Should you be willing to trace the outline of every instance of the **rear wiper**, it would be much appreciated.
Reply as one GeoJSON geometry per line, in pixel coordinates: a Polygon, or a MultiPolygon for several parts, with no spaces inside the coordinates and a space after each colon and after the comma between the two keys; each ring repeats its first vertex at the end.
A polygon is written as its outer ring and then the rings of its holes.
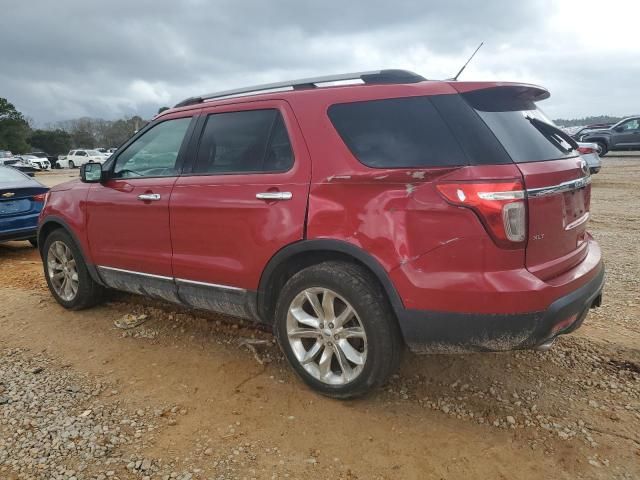
{"type": "Polygon", "coordinates": [[[555,146],[565,153],[568,153],[579,148],[576,141],[563,131],[557,127],[553,125],[540,120],[534,117],[526,116],[527,120],[552,142],[555,146]],[[556,137],[560,137],[560,139],[567,143],[572,148],[566,149],[556,137]]]}

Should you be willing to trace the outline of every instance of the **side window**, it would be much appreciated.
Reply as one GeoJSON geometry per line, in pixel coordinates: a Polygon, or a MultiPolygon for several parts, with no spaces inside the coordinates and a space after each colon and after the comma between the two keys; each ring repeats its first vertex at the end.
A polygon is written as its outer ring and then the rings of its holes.
{"type": "Polygon", "coordinates": [[[119,178],[177,176],[176,163],[177,157],[191,119],[190,117],[164,121],[154,126],[126,148],[117,158],[114,169],[114,177],[119,178]]]}
{"type": "Polygon", "coordinates": [[[215,173],[280,172],[288,170],[293,164],[293,152],[282,116],[276,108],[213,114],[208,115],[200,140],[194,173],[215,173]]]}
{"type": "Polygon", "coordinates": [[[84,151],[77,151],[76,155],[79,156],[87,156],[86,152],[84,151]]]}
{"type": "Polygon", "coordinates": [[[331,121],[347,146],[358,160],[369,167],[380,168],[398,168],[467,165],[469,162],[456,139],[430,100],[425,97],[402,98],[377,100],[332,105],[327,112],[331,121]]]}

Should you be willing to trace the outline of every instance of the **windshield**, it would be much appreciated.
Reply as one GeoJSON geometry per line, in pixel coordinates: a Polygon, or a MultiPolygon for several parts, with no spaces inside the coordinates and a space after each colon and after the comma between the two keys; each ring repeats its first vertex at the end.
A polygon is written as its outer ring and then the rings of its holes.
{"type": "Polygon", "coordinates": [[[493,88],[489,89],[478,90],[462,95],[470,104],[495,135],[515,163],[535,162],[574,157],[578,155],[574,142],[563,132],[557,127],[533,101],[513,94],[512,90],[505,88],[493,88]]]}

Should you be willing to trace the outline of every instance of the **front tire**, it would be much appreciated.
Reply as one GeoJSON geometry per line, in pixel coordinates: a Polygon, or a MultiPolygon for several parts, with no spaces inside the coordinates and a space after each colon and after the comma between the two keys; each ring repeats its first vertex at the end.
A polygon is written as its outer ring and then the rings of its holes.
{"type": "Polygon", "coordinates": [[[58,303],[67,309],[78,310],[91,307],[99,303],[102,298],[104,289],[92,279],[79,248],[71,237],[66,231],[59,229],[51,233],[45,240],[42,250],[45,279],[52,294],[58,303]]]}
{"type": "Polygon", "coordinates": [[[70,169],[74,169],[75,168],[75,164],[73,160],[69,160],[68,162],[68,166],[70,169]]]}
{"type": "Polygon", "coordinates": [[[331,397],[344,399],[360,396],[383,384],[397,368],[401,357],[402,345],[399,329],[385,293],[375,278],[364,267],[344,262],[329,261],[300,270],[285,285],[281,291],[276,309],[275,333],[281,348],[292,367],[305,383],[320,393],[331,397]]]}

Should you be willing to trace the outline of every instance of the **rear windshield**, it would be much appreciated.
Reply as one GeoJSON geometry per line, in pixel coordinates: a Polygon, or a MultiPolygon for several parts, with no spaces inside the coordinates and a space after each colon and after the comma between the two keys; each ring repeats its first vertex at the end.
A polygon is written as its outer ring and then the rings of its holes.
{"type": "Polygon", "coordinates": [[[513,89],[499,88],[477,90],[462,95],[491,130],[515,163],[519,163],[559,159],[578,156],[578,152],[573,149],[570,139],[561,131],[552,122],[536,105],[533,101],[514,95],[513,89]]]}
{"type": "Polygon", "coordinates": [[[24,182],[28,178],[20,172],[12,168],[8,167],[4,167],[0,166],[0,188],[2,184],[12,184],[24,182]]]}

